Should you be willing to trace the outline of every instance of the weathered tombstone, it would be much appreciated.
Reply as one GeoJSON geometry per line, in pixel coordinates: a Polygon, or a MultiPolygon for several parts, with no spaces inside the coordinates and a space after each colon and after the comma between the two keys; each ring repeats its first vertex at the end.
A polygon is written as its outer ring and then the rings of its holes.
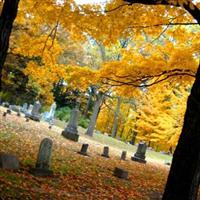
{"type": "Polygon", "coordinates": [[[11,110],[9,109],[8,108],[6,112],[8,113],[6,114],[11,114],[11,110]]]}
{"type": "Polygon", "coordinates": [[[51,156],[52,148],[53,143],[51,139],[47,138],[44,138],[41,143],[40,146],[38,154],[35,168],[31,169],[31,173],[37,176],[51,176],[53,175],[53,171],[49,169],[50,167],[51,156]]]}
{"type": "Polygon", "coordinates": [[[4,118],[7,114],[7,112],[4,112],[3,114],[4,118]]]}
{"type": "MultiPolygon", "coordinates": [[[[23,113],[26,113],[28,110],[28,104],[26,103],[24,103],[20,111],[23,113]]],[[[31,110],[32,112],[32,109],[31,110]]],[[[30,111],[30,113],[31,113],[31,112],[30,111]]]]}
{"type": "Polygon", "coordinates": [[[146,151],[147,147],[146,143],[144,142],[140,142],[137,149],[136,154],[135,152],[134,156],[131,157],[131,160],[143,163],[146,163],[145,156],[146,151]]]}
{"type": "Polygon", "coordinates": [[[9,108],[9,103],[7,102],[3,102],[2,105],[3,106],[7,108],[9,108]]]}
{"type": "Polygon", "coordinates": [[[29,120],[30,119],[26,118],[26,122],[29,122],[29,120]]]}
{"type": "Polygon", "coordinates": [[[11,105],[10,104],[9,109],[13,111],[18,112],[20,111],[20,106],[15,105],[11,105]]]}
{"type": "Polygon", "coordinates": [[[26,112],[24,113],[28,115],[31,114],[33,107],[33,106],[34,105],[30,104],[26,112]]]}
{"type": "Polygon", "coordinates": [[[35,121],[40,121],[40,115],[39,111],[41,107],[41,105],[39,101],[36,101],[34,104],[30,115],[27,111],[26,116],[27,117],[35,121]]]}
{"type": "Polygon", "coordinates": [[[0,153],[0,168],[4,169],[17,170],[19,169],[19,161],[17,157],[13,155],[4,153],[0,153]]]}
{"type": "Polygon", "coordinates": [[[71,140],[77,142],[79,137],[77,127],[78,118],[79,114],[79,111],[77,107],[73,108],[75,109],[72,109],[70,116],[69,122],[67,126],[64,130],[63,132],[62,130],[62,135],[66,138],[71,140]]]}
{"type": "Polygon", "coordinates": [[[127,152],[126,151],[122,151],[121,158],[119,159],[124,160],[126,160],[126,156],[127,152]]]}
{"type": "Polygon", "coordinates": [[[103,149],[103,153],[100,155],[107,158],[109,158],[109,147],[107,146],[106,145],[103,149]]]}
{"type": "Polygon", "coordinates": [[[126,179],[128,179],[128,172],[126,170],[116,167],[114,170],[114,171],[113,175],[119,178],[126,179]]]}
{"type": "Polygon", "coordinates": [[[87,150],[89,145],[87,144],[83,144],[81,148],[81,151],[77,152],[80,154],[87,156],[87,150]]]}
{"type": "Polygon", "coordinates": [[[50,123],[53,123],[54,119],[54,117],[56,109],[57,106],[55,102],[51,105],[51,108],[49,112],[44,112],[42,115],[42,120],[46,121],[50,123]]]}

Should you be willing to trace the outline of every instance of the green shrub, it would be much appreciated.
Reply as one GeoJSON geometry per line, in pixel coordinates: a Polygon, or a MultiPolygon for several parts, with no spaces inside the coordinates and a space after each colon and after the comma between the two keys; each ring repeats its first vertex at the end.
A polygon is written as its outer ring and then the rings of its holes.
{"type": "Polygon", "coordinates": [[[89,119],[85,119],[85,118],[81,116],[79,119],[78,125],[84,128],[87,128],[88,127],[90,119],[89,121],[89,119]]]}
{"type": "Polygon", "coordinates": [[[55,117],[61,120],[62,121],[68,121],[70,117],[71,109],[68,107],[64,107],[57,109],[55,113],[55,117]]]}

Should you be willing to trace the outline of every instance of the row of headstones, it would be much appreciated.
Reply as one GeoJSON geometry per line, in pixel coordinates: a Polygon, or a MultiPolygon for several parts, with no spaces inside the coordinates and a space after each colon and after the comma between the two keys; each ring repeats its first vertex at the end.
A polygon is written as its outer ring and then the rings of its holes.
{"type": "Polygon", "coordinates": [[[55,102],[52,104],[49,112],[45,112],[41,114],[40,113],[41,105],[39,101],[37,101],[33,104],[35,105],[30,104],[29,107],[27,103],[24,103],[23,106],[11,105],[10,106],[8,102],[3,102],[1,105],[8,108],[8,113],[10,112],[11,114],[11,110],[12,110],[18,113],[19,116],[21,111],[23,113],[24,113],[26,118],[29,118],[35,121],[40,121],[40,119],[41,119],[50,123],[53,123],[54,119],[55,112],[56,108],[56,104],[55,102]]]}
{"type": "MultiPolygon", "coordinates": [[[[131,158],[131,160],[136,161],[143,163],[146,163],[145,156],[147,147],[146,143],[142,142],[140,142],[137,149],[136,153],[131,158]]],[[[80,151],[77,153],[84,155],[84,156],[88,156],[87,150],[89,146],[88,144],[83,144],[80,151]]],[[[103,153],[100,155],[107,158],[111,157],[109,155],[109,147],[107,146],[106,145],[103,149],[103,153]]],[[[126,153],[126,151],[122,151],[122,153],[120,159],[122,160],[126,160],[127,151],[126,153]]]]}
{"type": "MultiPolygon", "coordinates": [[[[40,176],[52,176],[54,171],[50,170],[51,155],[53,143],[51,139],[47,138],[44,138],[41,143],[40,145],[36,163],[35,168],[31,168],[30,171],[33,175],[40,176]]],[[[17,157],[13,155],[10,154],[0,153],[0,168],[7,169],[18,170],[19,168],[19,161],[17,157]]],[[[141,143],[138,147],[137,151],[131,159],[137,161],[141,162],[146,163],[145,158],[145,153],[144,151],[146,146],[145,143],[141,143]],[[143,153],[142,157],[143,158],[137,157],[141,155],[141,151],[143,151],[143,153]]],[[[114,173],[114,175],[120,178],[128,178],[128,172],[120,168],[115,168],[114,173]]],[[[87,155],[88,144],[83,144],[81,150],[77,153],[79,153],[85,156],[87,155]]],[[[101,156],[108,158],[109,158],[109,147],[108,146],[104,147],[103,152],[101,156]]],[[[126,160],[126,151],[123,151],[121,156],[121,160],[126,160]]]]}

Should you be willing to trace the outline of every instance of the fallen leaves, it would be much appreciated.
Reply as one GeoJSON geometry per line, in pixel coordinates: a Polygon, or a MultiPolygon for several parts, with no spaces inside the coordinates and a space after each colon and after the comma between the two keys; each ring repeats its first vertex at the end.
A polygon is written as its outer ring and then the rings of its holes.
{"type": "Polygon", "coordinates": [[[48,125],[32,121],[25,122],[24,118],[11,115],[5,119],[1,117],[3,112],[0,108],[0,139],[1,151],[13,153],[19,157],[21,168],[18,172],[14,172],[3,170],[0,171],[0,197],[3,199],[15,199],[19,198],[24,199],[52,199],[93,200],[115,200],[146,200],[161,196],[163,191],[168,171],[168,168],[157,164],[147,164],[145,165],[131,161],[121,161],[114,157],[107,159],[100,156],[95,146],[90,145],[90,151],[93,152],[91,156],[87,157],[82,156],[76,153],[80,148],[80,144],[65,139],[58,133],[48,129],[48,125]],[[29,172],[30,167],[34,167],[40,143],[44,137],[50,137],[53,141],[52,163],[51,168],[54,172],[54,176],[50,178],[33,177],[29,172]],[[116,166],[128,170],[129,174],[128,180],[122,180],[113,176],[113,170],[116,166]]]}

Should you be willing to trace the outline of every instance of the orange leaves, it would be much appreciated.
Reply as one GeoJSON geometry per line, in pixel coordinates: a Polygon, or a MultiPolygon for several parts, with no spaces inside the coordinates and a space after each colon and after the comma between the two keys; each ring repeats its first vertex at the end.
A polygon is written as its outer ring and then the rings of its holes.
{"type": "MultiPolygon", "coordinates": [[[[162,194],[167,176],[168,170],[161,165],[151,164],[142,165],[129,160],[125,162],[117,160],[120,159],[112,154],[111,158],[106,160],[97,154],[102,148],[97,149],[97,144],[103,147],[96,141],[91,141],[90,149],[91,157],[83,157],[75,152],[80,148],[80,143],[74,143],[61,137],[57,131],[58,127],[54,127],[56,131],[49,131],[48,125],[42,122],[29,121],[28,125],[24,120],[24,118],[19,118],[14,115],[10,115],[6,120],[2,118],[2,108],[0,108],[0,132],[5,131],[9,133],[12,132],[15,137],[16,138],[4,140],[0,137],[1,147],[1,151],[11,152],[18,156],[20,160],[21,168],[18,172],[13,172],[2,170],[0,172],[0,197],[6,199],[12,198],[29,199],[39,199],[43,200],[50,199],[69,199],[73,200],[92,199],[102,200],[102,198],[110,200],[117,199],[123,200],[130,199],[148,199],[152,194],[157,193],[162,194]],[[49,178],[42,178],[31,175],[28,170],[30,166],[34,167],[40,142],[45,137],[50,137],[54,140],[51,168],[54,172],[54,176],[49,178]],[[129,180],[122,180],[117,178],[112,175],[113,170],[117,165],[129,171],[129,180]],[[32,162],[28,164],[27,161],[31,156],[32,162]]],[[[81,136],[82,141],[85,138],[81,136]]]]}
{"type": "Polygon", "coordinates": [[[95,70],[91,70],[91,69],[87,67],[71,66],[67,66],[67,78],[65,79],[72,87],[77,88],[83,91],[85,91],[90,85],[94,84],[94,85],[96,84],[98,79],[97,72],[95,70]]]}

